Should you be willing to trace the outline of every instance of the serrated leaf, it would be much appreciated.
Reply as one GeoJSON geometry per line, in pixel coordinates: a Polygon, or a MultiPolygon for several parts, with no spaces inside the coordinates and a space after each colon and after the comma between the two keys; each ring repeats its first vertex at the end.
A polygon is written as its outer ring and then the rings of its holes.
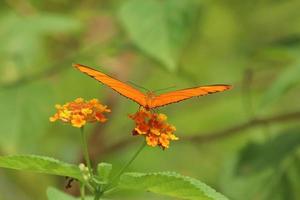
{"type": "Polygon", "coordinates": [[[271,105],[288,91],[295,86],[296,86],[296,84],[300,82],[299,80],[300,72],[300,62],[296,63],[285,70],[280,75],[274,82],[269,89],[264,95],[261,102],[260,108],[265,108],[271,105]]]}
{"type": "Polygon", "coordinates": [[[238,164],[237,169],[239,173],[251,173],[260,171],[272,167],[277,167],[284,159],[292,154],[300,145],[300,137],[299,130],[291,130],[282,133],[278,136],[269,140],[266,142],[261,144],[257,144],[251,143],[248,145],[241,151],[238,164]]]}
{"type": "MultiPolygon", "coordinates": [[[[50,186],[47,190],[47,194],[48,200],[79,200],[82,198],[76,198],[65,193],[55,188],[51,187],[50,186]]],[[[93,200],[93,197],[85,197],[85,200],[93,200]]]]}
{"type": "Polygon", "coordinates": [[[40,156],[32,155],[16,155],[14,156],[1,156],[0,159],[0,167],[5,168],[19,170],[25,170],[38,173],[42,173],[62,176],[66,176],[74,178],[81,180],[82,179],[81,174],[81,173],[78,166],[66,163],[49,157],[40,156]]]}
{"type": "Polygon", "coordinates": [[[122,175],[119,184],[119,188],[130,189],[148,191],[159,194],[164,195],[185,199],[194,200],[227,200],[227,198],[210,187],[198,180],[185,176],[180,175],[176,173],[170,172],[161,172],[159,173],[126,173],[122,175]]]}
{"type": "Polygon", "coordinates": [[[138,0],[128,0],[122,7],[120,11],[120,19],[133,42],[142,50],[150,56],[159,61],[170,70],[176,70],[178,63],[177,64],[180,51],[186,41],[187,37],[188,37],[192,22],[195,18],[196,5],[190,1],[174,0],[167,0],[163,1],[153,0],[146,0],[142,1],[138,0]]]}

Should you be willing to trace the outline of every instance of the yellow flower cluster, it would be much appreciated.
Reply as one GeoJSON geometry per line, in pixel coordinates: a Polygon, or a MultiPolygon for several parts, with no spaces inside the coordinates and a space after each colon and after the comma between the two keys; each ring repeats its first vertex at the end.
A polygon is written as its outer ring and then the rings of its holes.
{"type": "Polygon", "coordinates": [[[111,110],[107,108],[107,106],[101,104],[97,99],[93,99],[89,101],[85,101],[85,100],[81,98],[78,98],[71,102],[67,102],[66,104],[62,105],[57,104],[55,107],[56,107],[57,111],[54,115],[55,116],[50,117],[50,121],[53,122],[60,120],[63,122],[72,124],[72,126],[79,128],[83,127],[88,121],[89,123],[96,122],[105,122],[107,119],[104,114],[104,113],[111,112],[111,110]]]}
{"type": "Polygon", "coordinates": [[[167,118],[167,116],[163,114],[152,113],[143,108],[142,107],[139,111],[132,115],[128,116],[135,121],[136,126],[133,131],[133,135],[141,135],[145,136],[147,144],[152,147],[159,146],[163,149],[168,148],[170,143],[170,140],[178,140],[178,138],[172,133],[177,129],[172,125],[171,125],[166,122],[167,118]]]}

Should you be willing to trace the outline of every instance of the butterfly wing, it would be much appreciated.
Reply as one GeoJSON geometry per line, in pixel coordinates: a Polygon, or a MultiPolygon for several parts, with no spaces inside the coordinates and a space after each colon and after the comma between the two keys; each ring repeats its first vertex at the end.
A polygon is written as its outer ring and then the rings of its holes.
{"type": "Polygon", "coordinates": [[[144,94],[130,86],[105,74],[101,72],[86,66],[79,64],[73,64],[73,66],[77,68],[80,71],[86,74],[104,84],[108,86],[120,94],[134,101],[142,106],[146,107],[146,98],[144,94]]]}
{"type": "Polygon", "coordinates": [[[162,106],[169,104],[178,102],[184,100],[194,97],[201,96],[218,92],[221,92],[229,89],[233,86],[227,85],[209,85],[207,86],[203,86],[192,88],[191,88],[180,90],[175,91],[164,94],[159,95],[153,98],[149,105],[148,105],[150,109],[162,106]]]}

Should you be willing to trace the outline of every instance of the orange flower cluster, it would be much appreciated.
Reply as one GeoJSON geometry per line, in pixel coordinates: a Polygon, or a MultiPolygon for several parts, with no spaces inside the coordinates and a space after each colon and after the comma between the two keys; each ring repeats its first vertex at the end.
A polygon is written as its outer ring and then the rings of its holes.
{"type": "Polygon", "coordinates": [[[163,114],[152,113],[143,108],[142,107],[139,111],[132,115],[128,116],[135,121],[136,125],[136,126],[133,131],[133,135],[144,135],[146,139],[147,144],[152,147],[159,146],[163,149],[168,148],[170,143],[170,140],[178,140],[178,139],[173,133],[176,129],[175,127],[171,125],[166,122],[167,118],[167,116],[163,114]]]}
{"type": "Polygon", "coordinates": [[[50,121],[53,122],[60,120],[63,122],[72,124],[72,126],[79,128],[83,127],[87,122],[105,122],[107,119],[104,114],[104,113],[111,112],[111,110],[107,108],[107,106],[101,104],[97,99],[93,99],[89,101],[85,101],[85,100],[81,98],[78,98],[72,102],[69,102],[63,105],[56,104],[58,105],[54,106],[56,107],[57,111],[54,115],[55,116],[50,117],[50,121]]]}

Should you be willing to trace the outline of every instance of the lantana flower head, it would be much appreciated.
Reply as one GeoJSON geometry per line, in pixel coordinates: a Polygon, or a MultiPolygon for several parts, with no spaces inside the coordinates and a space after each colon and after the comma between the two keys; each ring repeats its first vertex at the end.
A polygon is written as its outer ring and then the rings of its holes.
{"type": "Polygon", "coordinates": [[[178,138],[173,134],[176,129],[173,125],[171,125],[166,122],[167,118],[168,117],[164,114],[158,113],[151,113],[153,112],[147,110],[142,107],[139,111],[132,115],[129,115],[130,118],[134,120],[136,125],[132,132],[134,136],[135,135],[140,135],[144,136],[148,145],[153,147],[158,146],[159,146],[163,149],[168,148],[170,143],[170,140],[178,140],[178,138]]]}
{"type": "Polygon", "coordinates": [[[52,122],[59,120],[66,123],[70,123],[73,126],[79,128],[83,127],[86,123],[99,122],[105,122],[107,119],[104,114],[105,113],[111,112],[111,110],[107,108],[107,106],[106,105],[102,105],[97,99],[93,99],[88,101],[86,101],[82,98],[78,98],[71,102],[67,102],[66,104],[62,105],[57,104],[55,107],[58,111],[51,117],[48,119],[52,122]]]}

